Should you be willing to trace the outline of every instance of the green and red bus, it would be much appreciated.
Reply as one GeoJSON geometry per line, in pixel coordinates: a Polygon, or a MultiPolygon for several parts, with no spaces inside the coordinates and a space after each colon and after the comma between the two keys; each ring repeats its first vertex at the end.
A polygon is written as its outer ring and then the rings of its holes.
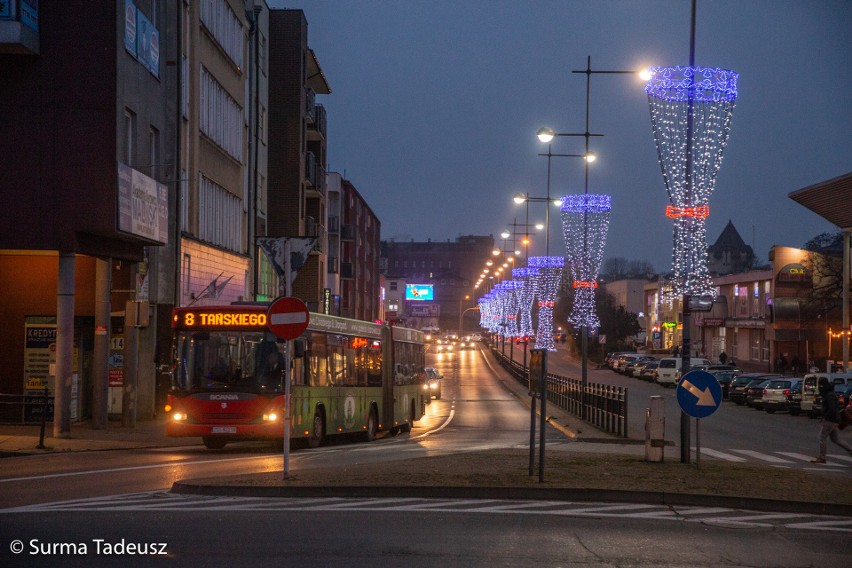
{"type": "MultiPolygon", "coordinates": [[[[290,439],[305,439],[310,447],[319,446],[328,435],[357,434],[369,441],[380,431],[407,432],[423,415],[429,396],[425,378],[424,335],[419,331],[314,313],[310,314],[307,330],[290,344],[290,439]]],[[[171,389],[167,401],[167,435],[174,437],[201,437],[206,447],[219,450],[232,440],[284,440],[284,341],[277,339],[267,326],[267,304],[236,304],[232,305],[175,308],[173,312],[174,360],[171,389]]]]}

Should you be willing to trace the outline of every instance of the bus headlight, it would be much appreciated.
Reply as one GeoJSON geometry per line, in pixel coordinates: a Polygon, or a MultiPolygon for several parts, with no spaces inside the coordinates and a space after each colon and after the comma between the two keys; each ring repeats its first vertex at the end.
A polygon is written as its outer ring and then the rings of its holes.
{"type": "Polygon", "coordinates": [[[177,421],[183,421],[187,419],[187,415],[184,413],[177,411],[172,415],[172,420],[177,421]]]}
{"type": "Polygon", "coordinates": [[[272,422],[277,421],[278,417],[277,413],[273,412],[268,412],[270,413],[264,413],[263,416],[263,420],[266,421],[272,422]]]}

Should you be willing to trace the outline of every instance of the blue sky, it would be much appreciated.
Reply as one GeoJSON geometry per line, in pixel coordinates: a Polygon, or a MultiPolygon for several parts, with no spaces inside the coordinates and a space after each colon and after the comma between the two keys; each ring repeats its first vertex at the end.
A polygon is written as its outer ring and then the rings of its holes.
{"type": "MultiPolygon", "coordinates": [[[[309,39],[334,92],[317,99],[328,109],[329,169],[343,173],[354,183],[382,221],[382,239],[448,240],[463,234],[498,234],[513,222],[524,223],[525,211],[510,199],[519,190],[543,197],[547,190],[547,159],[537,155],[547,149],[534,135],[542,125],[560,132],[584,132],[586,77],[570,71],[584,69],[590,55],[592,70],[624,70],[689,64],[689,0],[509,1],[350,1],[273,1],[272,6],[303,9],[309,24],[309,39]]],[[[845,0],[698,0],[695,64],[730,69],[740,74],[730,137],[710,205],[707,237],[712,244],[730,219],[763,261],[771,245],[800,246],[812,236],[836,228],[786,197],[789,192],[852,171],[852,33],[852,2],[845,0]]],[[[599,161],[590,166],[589,192],[612,195],[613,209],[605,256],[649,261],[661,272],[671,267],[672,224],[664,215],[667,198],[653,140],[644,82],[625,75],[592,75],[589,131],[606,135],[590,141],[599,161]]],[[[583,162],[577,158],[552,158],[551,195],[583,192],[583,162]]],[[[551,210],[551,254],[565,254],[558,212],[551,210]]],[[[561,138],[554,141],[553,153],[583,153],[583,138],[561,138]]],[[[530,204],[530,221],[544,220],[544,204],[530,204]]],[[[544,239],[539,238],[531,252],[543,255],[544,239]]]]}

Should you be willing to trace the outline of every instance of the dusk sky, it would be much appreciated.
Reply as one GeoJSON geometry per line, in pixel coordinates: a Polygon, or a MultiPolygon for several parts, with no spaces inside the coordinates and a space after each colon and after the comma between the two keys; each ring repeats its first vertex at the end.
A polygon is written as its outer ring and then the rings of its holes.
{"type": "MultiPolygon", "coordinates": [[[[534,135],[544,125],[564,134],[585,132],[586,76],[570,72],[585,69],[588,55],[593,70],[628,70],[689,64],[690,0],[430,1],[272,1],[272,7],[303,8],[308,22],[310,41],[334,93],[316,98],[328,111],[329,167],[352,181],[380,219],[383,240],[448,240],[463,234],[498,235],[513,222],[525,223],[525,208],[512,203],[512,195],[520,191],[543,198],[547,191],[547,148],[534,135]]],[[[786,197],[790,192],[852,171],[852,4],[849,0],[698,0],[695,64],[734,70],[740,74],[730,137],[710,205],[708,244],[712,244],[730,219],[763,262],[772,244],[799,247],[812,237],[837,228],[786,197]]],[[[613,209],[605,256],[650,261],[659,272],[671,267],[672,222],[663,215],[668,201],[654,144],[644,81],[628,75],[591,75],[590,132],[605,134],[589,144],[599,159],[590,166],[589,193],[611,194],[613,209]]],[[[552,158],[551,196],[583,192],[583,160],[572,158],[552,158]]],[[[565,254],[559,211],[552,208],[550,254],[565,254]]],[[[582,154],[583,138],[555,138],[553,153],[582,154]]],[[[531,203],[529,221],[545,220],[544,203],[531,203]]],[[[544,254],[543,235],[530,252],[544,254]]]]}

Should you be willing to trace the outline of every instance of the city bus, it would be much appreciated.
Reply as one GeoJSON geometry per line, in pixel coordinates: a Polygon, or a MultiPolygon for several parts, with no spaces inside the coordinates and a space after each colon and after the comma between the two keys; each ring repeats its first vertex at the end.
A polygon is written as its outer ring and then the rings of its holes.
{"type": "MultiPolygon", "coordinates": [[[[425,377],[425,352],[423,332],[315,313],[310,313],[307,331],[291,342],[290,357],[290,439],[302,439],[311,447],[317,447],[330,435],[356,434],[370,442],[380,430],[396,434],[410,431],[412,424],[423,416],[429,391],[425,377]]],[[[207,448],[220,449],[233,440],[284,440],[284,344],[267,327],[267,303],[175,308],[172,317],[174,360],[172,382],[165,409],[167,414],[166,433],[172,437],[200,437],[207,448]]]]}

